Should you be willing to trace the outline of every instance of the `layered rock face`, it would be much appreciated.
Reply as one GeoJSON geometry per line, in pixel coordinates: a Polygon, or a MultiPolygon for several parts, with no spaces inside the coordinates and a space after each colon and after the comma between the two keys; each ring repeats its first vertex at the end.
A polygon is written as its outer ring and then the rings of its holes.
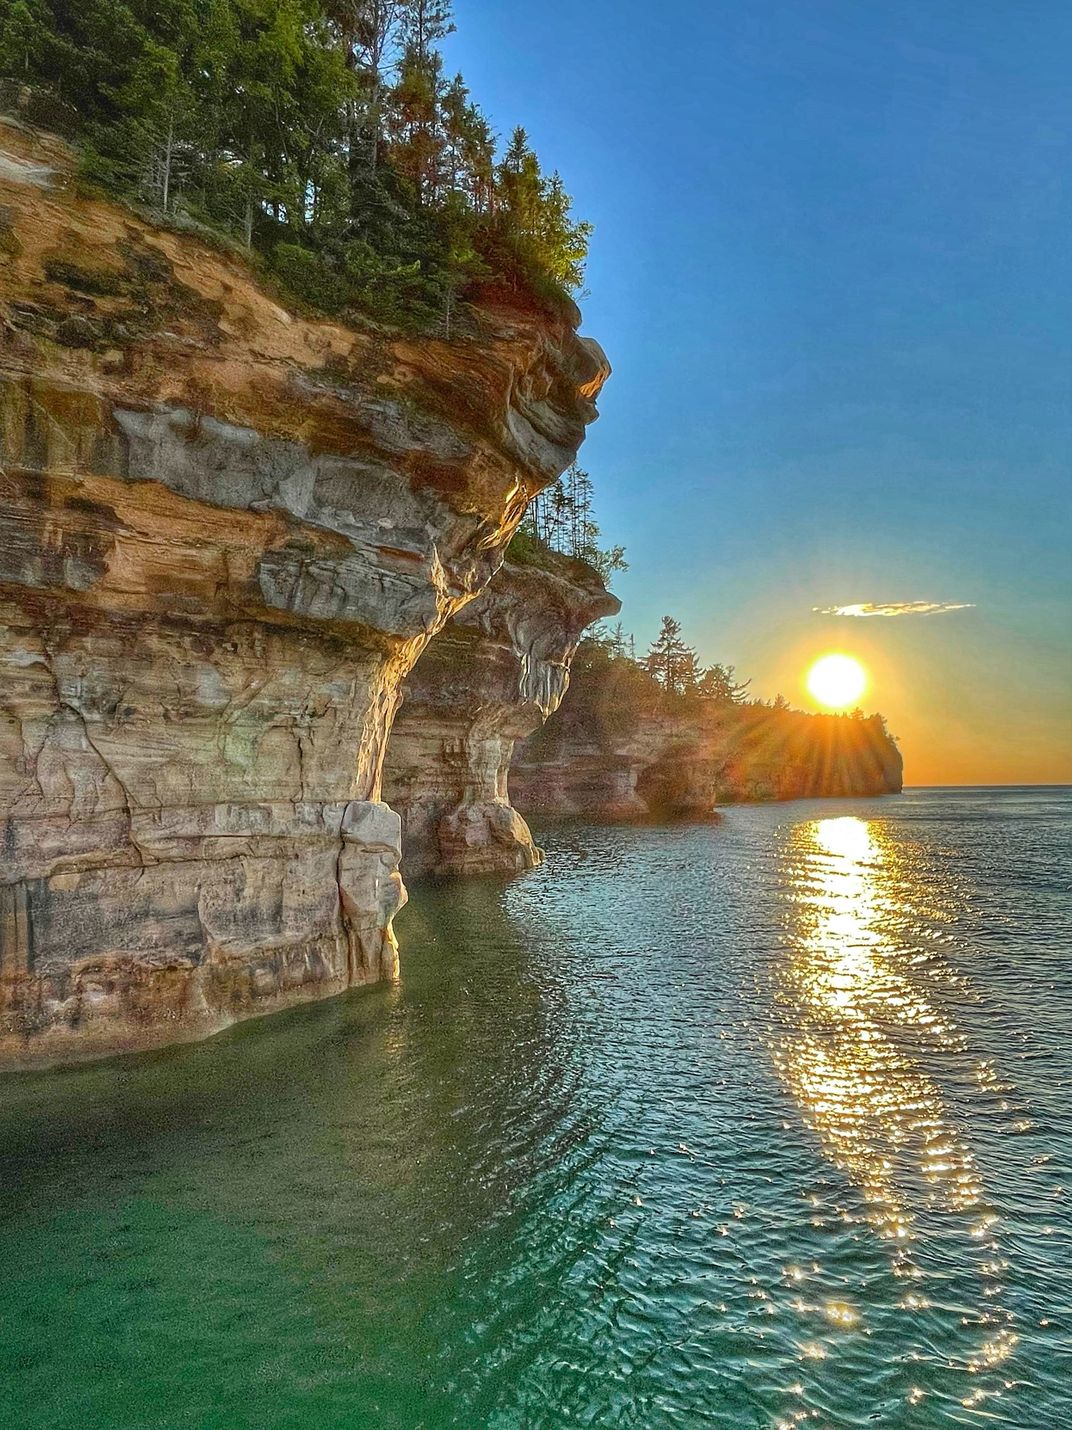
{"type": "Polygon", "coordinates": [[[239,1018],[392,974],[397,960],[390,920],[402,901],[399,818],[380,797],[383,756],[403,681],[429,641],[491,578],[528,499],[573,460],[608,368],[597,346],[577,336],[573,321],[490,301],[478,308],[474,335],[449,343],[294,317],[258,286],[243,263],[193,237],[157,229],[115,205],[77,196],[63,144],[0,122],[0,439],[0,1065],[67,1059],[203,1036],[239,1018]]]}
{"type": "Polygon", "coordinates": [[[679,710],[624,710],[611,689],[599,689],[599,674],[585,672],[552,723],[518,747],[510,779],[515,801],[529,814],[552,818],[582,818],[604,822],[710,819],[717,804],[810,797],[867,796],[898,792],[902,789],[902,758],[878,717],[858,720],[750,705],[679,710]]]}
{"type": "Polygon", "coordinates": [[[621,608],[595,571],[578,562],[559,561],[554,570],[506,564],[483,593],[457,613],[421,657],[405,683],[403,705],[395,723],[385,762],[384,796],[402,818],[403,867],[407,876],[432,871],[441,874],[511,873],[536,866],[541,858],[525,821],[511,805],[507,779],[515,743],[533,733],[557,709],[568,686],[570,663],[583,631],[594,621],[621,608]]]}

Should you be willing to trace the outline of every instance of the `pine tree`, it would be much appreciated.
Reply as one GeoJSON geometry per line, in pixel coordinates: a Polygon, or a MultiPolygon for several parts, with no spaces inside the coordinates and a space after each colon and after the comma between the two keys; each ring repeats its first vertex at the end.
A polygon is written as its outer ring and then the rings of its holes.
{"type": "Polygon", "coordinates": [[[537,230],[537,256],[542,268],[569,290],[581,289],[583,283],[586,258],[593,229],[590,223],[572,221],[572,200],[566,192],[560,175],[556,171],[542,188],[537,230]]]}
{"type": "Polygon", "coordinates": [[[504,220],[506,232],[516,239],[523,240],[532,236],[537,229],[541,190],[541,178],[538,161],[529,144],[528,136],[523,127],[518,126],[513,132],[506,152],[500,164],[498,174],[499,208],[504,220]]]}
{"type": "Polygon", "coordinates": [[[414,49],[419,60],[426,60],[438,41],[454,31],[451,0],[401,0],[400,7],[402,28],[406,43],[414,49]]]}
{"type": "Polygon", "coordinates": [[[697,659],[695,650],[685,644],[681,637],[681,624],[670,616],[664,616],[659,634],[653,643],[644,662],[644,667],[658,682],[666,693],[671,695],[688,693],[696,683],[697,659]]]}
{"type": "Polygon", "coordinates": [[[130,76],[116,94],[117,103],[131,116],[126,124],[128,160],[132,166],[131,181],[151,204],[168,213],[182,179],[190,174],[195,149],[193,143],[198,131],[198,103],[178,52],[149,39],[134,64],[130,76]]]}
{"type": "Polygon", "coordinates": [[[702,698],[717,704],[734,704],[742,701],[751,681],[737,683],[735,667],[715,664],[702,672],[696,684],[696,694],[702,698]]]}
{"type": "Polygon", "coordinates": [[[394,63],[401,30],[400,0],[329,0],[327,12],[343,45],[346,65],[357,81],[348,111],[347,146],[350,173],[356,176],[363,164],[374,174],[379,164],[383,118],[384,95],[389,71],[394,63]]]}
{"type": "Polygon", "coordinates": [[[496,203],[495,156],[495,138],[489,122],[476,104],[470,103],[467,107],[461,129],[461,157],[466,189],[474,214],[489,215],[495,213],[496,203]]]}
{"type": "Polygon", "coordinates": [[[444,140],[444,182],[450,192],[458,192],[461,185],[465,155],[467,124],[470,107],[467,89],[461,75],[457,74],[444,88],[440,103],[441,120],[444,140]]]}
{"type": "Polygon", "coordinates": [[[555,551],[564,552],[569,551],[569,534],[572,516],[572,499],[567,478],[561,475],[549,490],[547,506],[547,522],[546,541],[555,551]]]}
{"type": "Polygon", "coordinates": [[[0,10],[0,65],[4,73],[23,78],[29,77],[48,53],[50,36],[45,17],[37,0],[15,0],[0,10]]]}

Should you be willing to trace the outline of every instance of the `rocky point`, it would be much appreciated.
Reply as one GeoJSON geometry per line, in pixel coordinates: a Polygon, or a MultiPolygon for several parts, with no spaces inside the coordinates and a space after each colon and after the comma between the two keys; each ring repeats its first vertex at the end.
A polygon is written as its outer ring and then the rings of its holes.
{"type": "MultiPolygon", "coordinates": [[[[390,921],[403,900],[399,815],[381,798],[383,761],[403,685],[431,640],[453,617],[463,633],[467,610],[494,575],[528,500],[573,460],[609,369],[597,344],[576,334],[577,318],[491,294],[476,305],[471,332],[451,341],[299,316],[258,282],[242,256],[79,191],[67,146],[11,120],[0,123],[0,398],[4,540],[0,554],[0,1063],[12,1067],[199,1038],[238,1019],[392,975],[397,955],[390,921]]],[[[494,825],[502,808],[475,776],[454,844],[440,820],[440,846],[472,847],[467,820],[494,825]]],[[[533,706],[549,701],[539,656],[530,677],[533,706]]]]}

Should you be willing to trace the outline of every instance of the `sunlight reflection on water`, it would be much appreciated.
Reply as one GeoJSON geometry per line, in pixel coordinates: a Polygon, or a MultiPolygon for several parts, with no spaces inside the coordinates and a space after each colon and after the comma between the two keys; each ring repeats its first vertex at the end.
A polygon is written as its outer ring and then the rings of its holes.
{"type": "MultiPolygon", "coordinates": [[[[868,1222],[881,1238],[893,1241],[892,1270],[914,1283],[899,1305],[913,1313],[929,1306],[924,1271],[916,1247],[922,1217],[959,1218],[955,1234],[966,1242],[965,1263],[984,1245],[987,1255],[973,1317],[982,1329],[977,1351],[964,1359],[962,1369],[973,1375],[996,1367],[1012,1353],[1018,1338],[992,1306],[1001,1289],[996,1274],[1009,1265],[999,1255],[997,1216],[987,1208],[976,1162],[958,1131],[955,1111],[919,1057],[921,1049],[965,1055],[966,1039],[951,1017],[929,1001],[919,958],[905,936],[911,927],[912,870],[879,822],[846,816],[822,819],[795,828],[789,850],[790,958],[775,970],[774,1002],[781,1016],[770,1041],[774,1063],[828,1157],[861,1190],[868,1222]]],[[[827,1308],[830,1319],[848,1324],[857,1318],[848,1308],[827,1308]]],[[[977,1384],[961,1403],[976,1406],[988,1393],[977,1384]]],[[[931,967],[929,974],[953,983],[952,971],[931,967]]],[[[993,1075],[986,1063],[977,1064],[981,1084],[993,1075]]]]}

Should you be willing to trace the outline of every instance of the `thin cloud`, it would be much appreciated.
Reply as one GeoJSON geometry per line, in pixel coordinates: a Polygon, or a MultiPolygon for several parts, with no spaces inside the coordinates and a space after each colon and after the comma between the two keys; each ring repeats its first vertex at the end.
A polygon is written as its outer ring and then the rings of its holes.
{"type": "Polygon", "coordinates": [[[925,616],[976,608],[974,603],[909,601],[905,602],[879,603],[865,602],[845,605],[813,608],[814,613],[826,616],[851,617],[865,618],[870,617],[925,616]]]}

